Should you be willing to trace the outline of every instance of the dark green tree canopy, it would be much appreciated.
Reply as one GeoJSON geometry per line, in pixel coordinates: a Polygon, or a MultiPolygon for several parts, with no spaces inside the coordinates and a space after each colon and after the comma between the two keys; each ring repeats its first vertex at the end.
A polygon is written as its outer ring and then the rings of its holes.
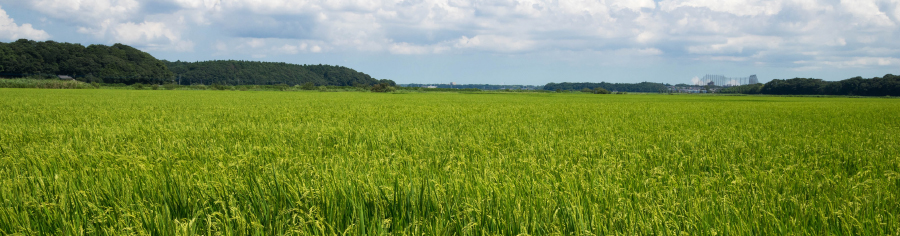
{"type": "Polygon", "coordinates": [[[79,44],[61,43],[51,41],[39,42],[23,39],[10,43],[0,43],[0,77],[17,77],[36,76],[52,77],[58,75],[68,75],[84,82],[161,84],[176,83],[187,85],[191,84],[248,85],[267,85],[282,84],[293,85],[307,83],[312,83],[317,86],[369,86],[377,84],[397,85],[394,81],[384,79],[378,80],[364,73],[343,66],[321,65],[301,65],[271,62],[233,61],[173,62],[157,59],[147,53],[123,44],[115,44],[111,46],[99,45],[90,45],[86,47],[79,44]]]}
{"type": "Polygon", "coordinates": [[[178,61],[174,62],[164,61],[176,76],[176,82],[184,85],[197,84],[254,85],[268,85],[281,84],[294,85],[311,83],[316,86],[339,86],[372,85],[381,83],[396,84],[391,80],[377,80],[366,74],[343,66],[321,65],[301,65],[278,62],[267,62],[224,60],[216,61],[186,62],[178,61]]]}
{"type": "Polygon", "coordinates": [[[824,81],[820,79],[802,78],[796,78],[783,80],[777,79],[771,81],[764,84],[745,85],[722,89],[722,93],[764,94],[787,95],[849,95],[872,96],[900,96],[900,77],[892,74],[886,74],[885,76],[866,79],[858,76],[853,78],[837,81],[824,81]]]}
{"type": "Polygon", "coordinates": [[[9,77],[70,75],[82,81],[112,83],[163,83],[175,78],[163,63],[147,53],[123,44],[115,44],[111,46],[99,45],[92,45],[85,47],[79,44],[63,43],[52,41],[37,42],[25,39],[21,39],[11,43],[0,43],[0,76],[9,77]]]}
{"type": "Polygon", "coordinates": [[[578,83],[565,82],[561,83],[549,83],[544,86],[544,90],[568,90],[577,91],[585,89],[593,90],[596,88],[601,88],[609,91],[632,92],[650,92],[654,93],[659,92],[664,92],[668,90],[665,84],[648,82],[634,83],[609,83],[605,82],[597,83],[578,83]]]}

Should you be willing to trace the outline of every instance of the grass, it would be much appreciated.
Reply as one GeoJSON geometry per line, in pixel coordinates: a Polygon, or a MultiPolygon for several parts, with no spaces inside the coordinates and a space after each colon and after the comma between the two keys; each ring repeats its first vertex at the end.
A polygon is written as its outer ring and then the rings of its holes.
{"type": "Polygon", "coordinates": [[[611,95],[532,93],[409,93],[405,94],[242,91],[0,89],[0,234],[11,235],[614,235],[658,234],[663,235],[900,235],[900,103],[893,99],[730,96],[611,95]]]}

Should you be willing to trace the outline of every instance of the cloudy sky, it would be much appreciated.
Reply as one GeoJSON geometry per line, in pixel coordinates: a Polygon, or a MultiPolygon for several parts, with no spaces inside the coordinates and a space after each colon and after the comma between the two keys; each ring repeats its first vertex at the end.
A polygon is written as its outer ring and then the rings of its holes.
{"type": "Polygon", "coordinates": [[[89,44],[123,43],[145,50],[160,59],[190,61],[227,59],[289,62],[300,64],[335,64],[354,68],[380,79],[392,79],[400,83],[445,83],[542,84],[549,82],[642,82],[690,83],[692,78],[711,73],[740,78],[756,73],[763,82],[777,78],[808,77],[836,80],[857,76],[869,77],[900,73],[900,0],[796,0],[776,1],[754,0],[551,0],[152,0],[0,0],[0,41],[9,42],[20,38],[89,44]]]}

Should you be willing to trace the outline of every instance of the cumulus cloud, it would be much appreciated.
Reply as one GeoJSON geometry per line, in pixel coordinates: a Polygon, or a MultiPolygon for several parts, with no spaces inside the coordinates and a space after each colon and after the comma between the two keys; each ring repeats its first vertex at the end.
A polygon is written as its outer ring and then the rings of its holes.
{"type": "Polygon", "coordinates": [[[434,51],[426,46],[414,45],[408,44],[410,43],[398,43],[390,45],[389,51],[393,54],[426,54],[434,51]]]}
{"type": "Polygon", "coordinates": [[[846,58],[833,57],[829,58],[821,58],[820,60],[810,61],[795,61],[794,63],[805,66],[799,67],[804,69],[813,68],[829,67],[834,68],[863,68],[871,66],[896,66],[900,65],[900,58],[888,57],[854,57],[846,58]]]}
{"type": "Polygon", "coordinates": [[[866,0],[841,0],[840,5],[843,10],[853,15],[857,20],[856,24],[891,27],[896,25],[877,5],[876,1],[866,0]]]}
{"type": "Polygon", "coordinates": [[[208,46],[215,51],[214,55],[221,56],[242,55],[249,55],[254,58],[261,58],[269,56],[282,55],[294,55],[304,53],[319,53],[323,51],[323,45],[327,44],[321,41],[311,40],[281,39],[279,38],[233,38],[229,39],[220,39],[208,46]]]}
{"type": "Polygon", "coordinates": [[[745,49],[777,49],[783,40],[779,37],[771,36],[745,35],[747,36],[732,37],[727,38],[724,43],[698,46],[692,46],[688,47],[688,51],[692,53],[710,54],[715,53],[743,53],[745,49]]]}
{"type": "MultiPolygon", "coordinates": [[[[466,0],[318,0],[300,1],[278,0],[168,0],[152,1],[130,0],[33,0],[15,3],[67,22],[80,32],[113,42],[123,42],[154,50],[190,51],[196,45],[210,48],[218,54],[237,54],[262,56],[341,52],[379,52],[404,55],[418,54],[467,53],[522,54],[552,51],[607,52],[638,57],[660,57],[676,60],[687,59],[721,61],[752,65],[785,64],[808,68],[815,67],[892,66],[899,55],[896,50],[876,50],[900,47],[894,39],[900,30],[900,0],[739,0],[729,1],[707,0],[506,0],[488,1],[466,0]],[[215,35],[202,38],[190,32],[205,28],[215,35]]],[[[24,24],[16,29],[31,29],[30,25],[24,24]]]]}
{"type": "Polygon", "coordinates": [[[181,34],[185,29],[181,26],[184,22],[183,16],[171,14],[163,16],[150,14],[146,6],[151,2],[143,2],[135,0],[93,0],[85,1],[63,0],[33,0],[26,3],[31,9],[43,13],[49,17],[64,21],[69,24],[75,24],[76,32],[93,36],[97,38],[104,39],[111,43],[127,43],[148,50],[192,51],[194,43],[190,40],[181,38],[181,34]]]}
{"type": "Polygon", "coordinates": [[[453,45],[457,48],[470,48],[494,51],[506,52],[510,52],[530,50],[535,47],[536,42],[527,39],[495,35],[477,35],[471,38],[463,36],[453,45]]]}
{"type": "Polygon", "coordinates": [[[127,22],[118,24],[110,30],[115,41],[120,43],[141,45],[150,49],[162,50],[189,51],[193,49],[193,42],[186,40],[181,40],[179,33],[173,30],[164,23],[160,22],[149,22],[145,21],[140,23],[127,22]]]}
{"type": "Polygon", "coordinates": [[[703,8],[716,12],[720,12],[740,16],[774,15],[779,13],[782,8],[783,1],[746,0],[731,0],[727,1],[709,0],[665,0],[659,3],[664,11],[672,11],[678,8],[684,7],[703,8]]]}
{"type": "Polygon", "coordinates": [[[19,25],[15,23],[13,19],[0,7],[0,38],[4,39],[13,40],[21,39],[22,38],[34,40],[45,40],[51,37],[46,31],[34,29],[32,25],[27,23],[19,25]]]}

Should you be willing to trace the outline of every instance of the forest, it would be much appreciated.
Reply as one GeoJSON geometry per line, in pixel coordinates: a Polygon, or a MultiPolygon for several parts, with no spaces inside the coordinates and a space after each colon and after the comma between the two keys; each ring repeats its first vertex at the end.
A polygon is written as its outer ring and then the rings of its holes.
{"type": "Polygon", "coordinates": [[[507,89],[512,90],[538,90],[543,88],[543,86],[537,85],[510,85],[488,84],[453,84],[455,85],[447,84],[423,84],[412,83],[408,84],[402,84],[399,86],[406,87],[417,88],[433,86],[440,89],[467,89],[490,90],[503,90],[507,89]]]}
{"type": "Polygon", "coordinates": [[[369,86],[377,84],[396,85],[393,81],[384,79],[378,80],[364,73],[343,66],[321,65],[300,65],[285,63],[226,60],[222,61],[184,62],[180,61],[171,62],[157,59],[149,54],[127,45],[115,44],[111,46],[99,45],[90,45],[86,47],[78,44],[50,41],[41,42],[24,39],[9,43],[0,43],[0,77],[7,78],[37,77],[44,78],[55,78],[59,75],[67,75],[83,82],[114,84],[165,84],[176,83],[184,85],[198,84],[213,85],[272,85],[281,84],[294,85],[311,83],[316,86],[369,86]]]}
{"type": "Polygon", "coordinates": [[[592,90],[596,88],[602,88],[609,91],[628,92],[651,92],[653,93],[664,92],[668,90],[665,84],[649,82],[633,83],[610,83],[606,82],[596,83],[587,83],[589,82],[579,83],[564,82],[562,83],[549,83],[544,86],[544,90],[563,90],[578,91],[586,89],[592,90]]]}
{"type": "Polygon", "coordinates": [[[123,44],[115,44],[111,46],[99,45],[91,45],[86,47],[79,44],[63,43],[52,41],[37,42],[25,39],[21,39],[10,43],[0,43],[0,77],[23,77],[34,76],[50,78],[59,75],[68,75],[85,82],[120,83],[130,84],[137,83],[163,83],[173,78],[173,73],[167,69],[163,63],[147,53],[123,44]]]}
{"type": "Polygon", "coordinates": [[[278,62],[263,62],[228,60],[218,60],[216,61],[188,62],[177,61],[175,62],[163,61],[176,77],[176,83],[184,85],[197,84],[253,85],[269,85],[282,84],[293,85],[311,83],[317,86],[346,86],[371,85],[385,83],[391,86],[396,86],[395,82],[386,79],[378,80],[373,78],[369,75],[343,66],[321,65],[301,65],[278,62]]]}
{"type": "Polygon", "coordinates": [[[773,80],[764,84],[758,84],[738,86],[722,89],[719,93],[761,94],[784,95],[841,95],[864,96],[900,96],[900,76],[889,74],[884,75],[886,76],[866,79],[859,76],[839,81],[826,81],[819,79],[806,78],[780,79],[773,80]]]}

